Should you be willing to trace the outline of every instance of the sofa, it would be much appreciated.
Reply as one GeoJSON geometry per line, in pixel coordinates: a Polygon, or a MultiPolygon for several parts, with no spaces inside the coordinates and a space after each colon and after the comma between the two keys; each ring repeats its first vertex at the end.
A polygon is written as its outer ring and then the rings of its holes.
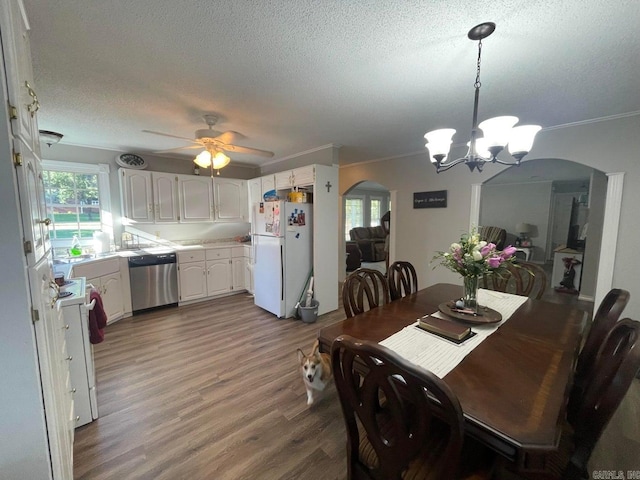
{"type": "Polygon", "coordinates": [[[386,257],[385,244],[387,234],[385,230],[382,226],[376,226],[374,227],[355,227],[351,229],[349,233],[351,241],[356,242],[361,252],[363,262],[373,262],[384,261],[386,257]]]}
{"type": "Polygon", "coordinates": [[[497,250],[501,250],[505,247],[505,243],[507,234],[506,230],[500,227],[490,226],[480,226],[478,232],[480,239],[495,244],[497,250]]]}

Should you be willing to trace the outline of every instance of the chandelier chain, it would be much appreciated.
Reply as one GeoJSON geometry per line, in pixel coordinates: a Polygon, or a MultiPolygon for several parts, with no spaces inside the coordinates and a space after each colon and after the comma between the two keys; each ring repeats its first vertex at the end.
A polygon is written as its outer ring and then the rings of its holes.
{"type": "Polygon", "coordinates": [[[478,45],[478,49],[477,68],[477,72],[476,79],[474,84],[474,88],[476,88],[476,89],[481,87],[480,76],[481,62],[481,58],[482,40],[479,40],[478,45]]]}

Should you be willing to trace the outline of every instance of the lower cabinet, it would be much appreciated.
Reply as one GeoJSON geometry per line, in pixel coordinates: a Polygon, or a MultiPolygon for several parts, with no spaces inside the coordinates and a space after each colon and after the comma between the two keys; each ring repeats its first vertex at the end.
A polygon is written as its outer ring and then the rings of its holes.
{"type": "Polygon", "coordinates": [[[100,294],[102,299],[104,309],[107,316],[108,324],[124,317],[126,311],[131,312],[130,303],[130,298],[128,270],[121,270],[121,258],[112,258],[110,259],[82,264],[73,267],[73,275],[79,277],[86,277],[87,281],[87,286],[93,285],[100,294]],[[128,299],[129,308],[125,307],[128,299]]]}
{"type": "Polygon", "coordinates": [[[182,252],[178,252],[178,277],[181,303],[241,292],[247,290],[246,273],[248,261],[243,247],[221,247],[182,252]]]}

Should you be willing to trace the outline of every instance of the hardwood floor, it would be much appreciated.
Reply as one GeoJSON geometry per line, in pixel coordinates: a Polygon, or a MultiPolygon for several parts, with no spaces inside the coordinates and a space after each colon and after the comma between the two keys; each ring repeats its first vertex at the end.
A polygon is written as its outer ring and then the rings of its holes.
{"type": "Polygon", "coordinates": [[[280,320],[253,305],[252,296],[238,295],[219,300],[145,314],[122,320],[107,327],[104,342],[94,346],[100,419],[76,430],[74,472],[77,479],[298,479],[346,479],[345,432],[334,385],[330,387],[324,398],[311,408],[307,407],[305,390],[298,369],[296,348],[310,351],[319,327],[344,317],[342,310],[325,315],[312,325],[293,320],[280,320]]]}
{"type": "MultiPolygon", "coordinates": [[[[343,309],[319,317],[317,323],[307,324],[292,319],[281,320],[253,305],[253,298],[247,295],[238,295],[190,306],[162,310],[125,319],[108,326],[104,342],[94,346],[100,419],[76,430],[74,450],[74,473],[76,479],[230,479],[346,479],[345,430],[335,388],[332,384],[321,400],[309,409],[306,404],[306,393],[298,371],[296,348],[309,351],[319,328],[344,318],[343,309]]],[[[593,454],[594,469],[640,468],[637,456],[640,446],[640,388],[638,379],[593,454]]]]}

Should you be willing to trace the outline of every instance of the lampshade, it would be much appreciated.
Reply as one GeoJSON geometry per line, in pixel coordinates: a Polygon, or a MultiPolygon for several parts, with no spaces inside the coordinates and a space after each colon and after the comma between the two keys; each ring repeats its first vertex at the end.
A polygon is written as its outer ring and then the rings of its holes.
{"type": "Polygon", "coordinates": [[[511,129],[511,134],[508,147],[509,151],[512,155],[521,154],[527,154],[531,149],[537,132],[541,130],[541,126],[537,125],[521,125],[523,126],[518,126],[511,129]]]}
{"type": "Polygon", "coordinates": [[[39,130],[39,139],[50,147],[55,144],[59,143],[62,138],[63,138],[63,134],[57,132],[44,130],[39,130]]]}
{"type": "Polygon", "coordinates": [[[532,227],[530,224],[526,223],[520,223],[516,225],[516,232],[523,234],[526,234],[531,232],[532,231],[532,227]]]}
{"type": "Polygon", "coordinates": [[[480,123],[478,126],[483,132],[487,148],[496,146],[505,147],[509,141],[512,128],[518,121],[518,118],[514,116],[501,116],[488,119],[480,123]]]}
{"type": "Polygon", "coordinates": [[[449,151],[452,142],[452,138],[456,131],[455,129],[446,128],[429,132],[424,135],[428,142],[425,146],[429,149],[432,163],[436,163],[435,155],[439,155],[443,156],[442,162],[449,151]]]}
{"type": "Polygon", "coordinates": [[[195,162],[199,167],[204,168],[208,168],[211,164],[211,154],[209,151],[205,150],[198,154],[194,160],[194,164],[195,162]]]}
{"type": "Polygon", "coordinates": [[[229,164],[231,159],[226,155],[222,152],[217,152],[213,158],[213,169],[217,170],[222,168],[229,164]]]}

